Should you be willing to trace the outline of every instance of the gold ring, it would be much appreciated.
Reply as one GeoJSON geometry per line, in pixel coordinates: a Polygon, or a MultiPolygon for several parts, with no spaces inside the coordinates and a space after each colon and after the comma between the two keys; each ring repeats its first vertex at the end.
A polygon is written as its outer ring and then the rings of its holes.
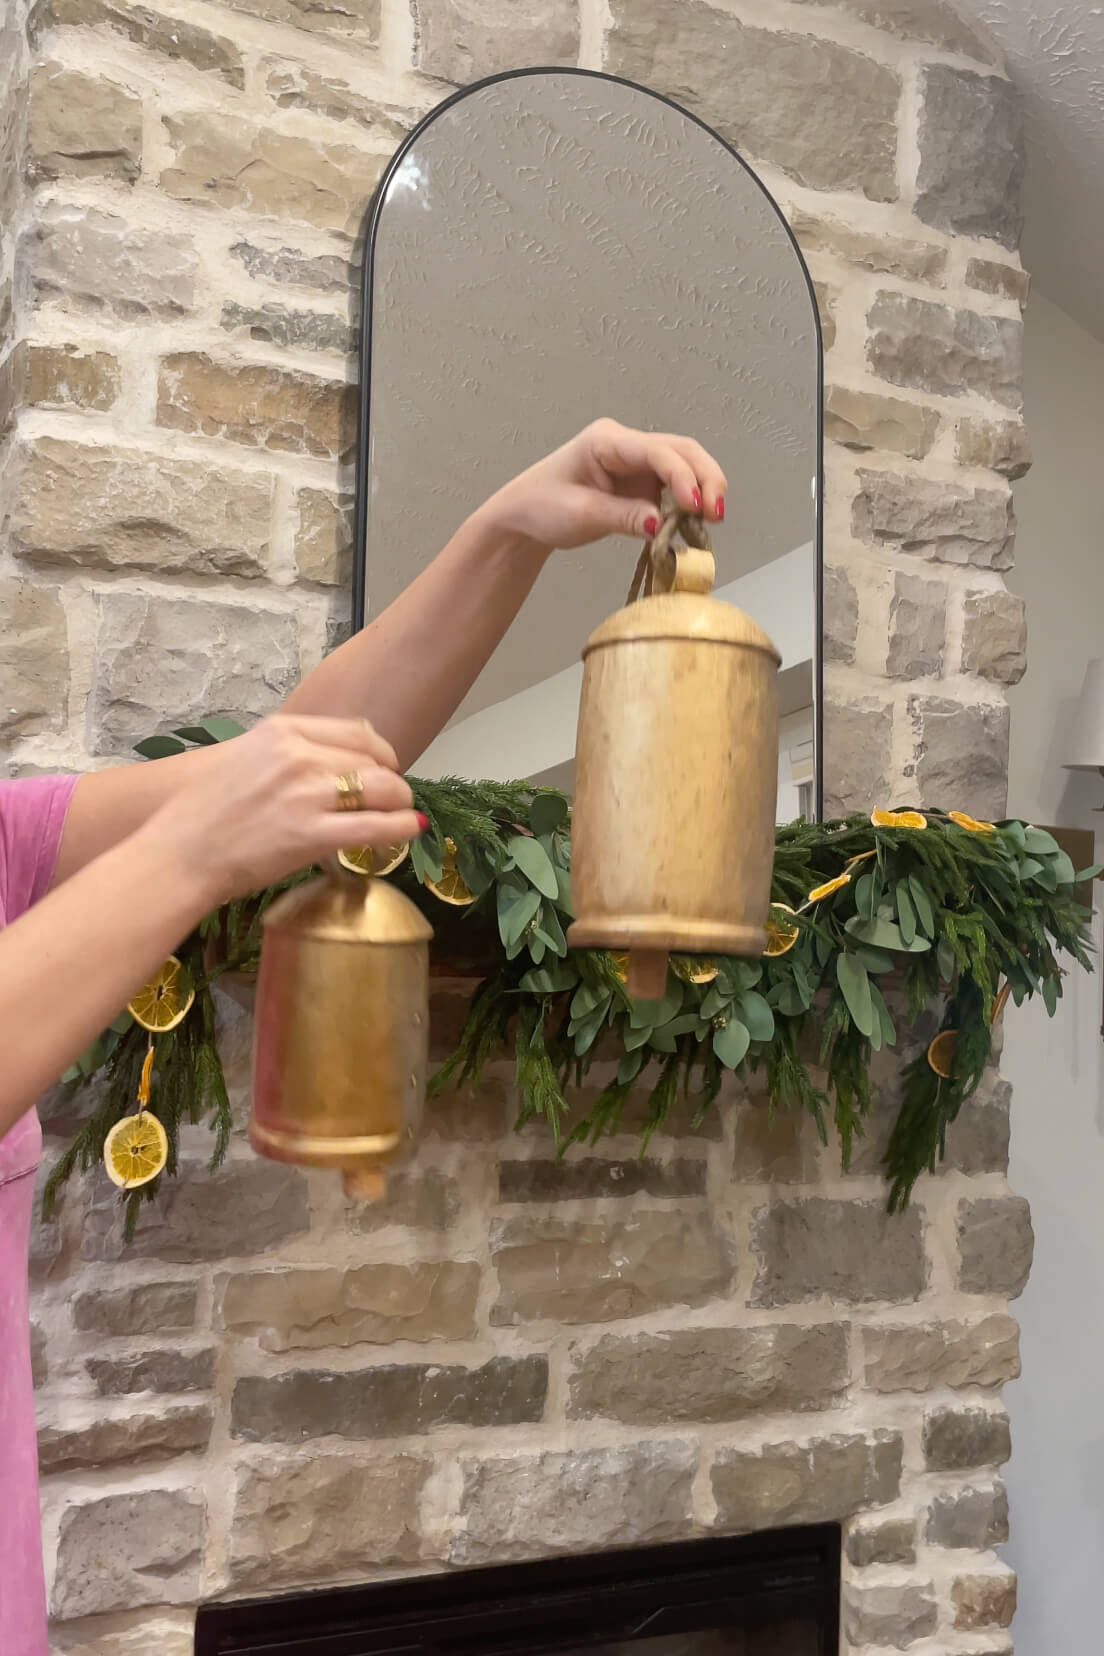
{"type": "Polygon", "coordinates": [[[358,811],[363,809],[363,781],[359,772],[339,774],[336,778],[337,798],[337,810],[342,811],[358,811]]]}

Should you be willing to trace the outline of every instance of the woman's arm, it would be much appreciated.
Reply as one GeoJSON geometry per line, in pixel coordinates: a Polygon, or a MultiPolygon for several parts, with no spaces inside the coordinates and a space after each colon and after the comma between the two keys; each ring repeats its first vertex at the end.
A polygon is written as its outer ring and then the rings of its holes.
{"type": "Polygon", "coordinates": [[[410,808],[410,788],[392,769],[376,760],[388,751],[365,722],[274,717],[233,743],[233,761],[199,766],[200,779],[153,813],[143,827],[93,860],[0,933],[0,1137],[72,1063],[205,914],[232,896],[264,886],[348,843],[385,845],[415,837],[425,825],[410,808]],[[338,811],[334,775],[354,770],[361,774],[366,809],[355,814],[338,811]]]}
{"type": "MultiPolygon", "coordinates": [[[[667,485],[681,504],[716,521],[723,517],[725,478],[712,458],[690,438],[639,433],[603,419],[505,486],[466,521],[435,560],[380,616],[311,672],[283,705],[289,715],[367,716],[392,746],[403,771],[412,765],[456,710],[516,616],[552,550],[580,547],[613,533],[644,538],[654,531],[661,488],[667,485]]],[[[80,779],[70,807],[56,877],[62,881],[130,833],[179,790],[215,771],[223,761],[220,748],[209,748],[144,765],[102,771],[80,779]]]]}

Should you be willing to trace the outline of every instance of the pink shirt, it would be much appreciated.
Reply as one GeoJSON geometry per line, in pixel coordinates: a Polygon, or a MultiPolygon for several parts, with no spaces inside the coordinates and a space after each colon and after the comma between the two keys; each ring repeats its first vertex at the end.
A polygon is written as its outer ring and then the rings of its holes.
{"type": "MultiPolygon", "coordinates": [[[[29,1343],[27,1255],[35,1183],[33,1175],[40,1157],[41,1132],[36,1112],[32,1109],[0,1141],[0,1511],[0,1651],[5,1656],[47,1656],[48,1647],[37,1492],[37,1455],[29,1343]]],[[[76,779],[72,777],[50,777],[0,783],[0,927],[13,921],[47,892],[58,854],[65,817],[76,779]]]]}

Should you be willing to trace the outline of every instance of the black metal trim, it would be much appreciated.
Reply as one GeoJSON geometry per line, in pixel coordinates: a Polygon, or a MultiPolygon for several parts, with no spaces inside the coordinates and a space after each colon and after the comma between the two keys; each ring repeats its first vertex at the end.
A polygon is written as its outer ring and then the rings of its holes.
{"type": "Polygon", "coordinates": [[[823,432],[824,351],[820,314],[812,278],[792,228],[769,189],[743,156],[704,121],[669,97],[623,77],[604,72],[572,67],[533,66],[488,76],[454,92],[427,114],[403,140],[380,180],[362,221],[363,266],[361,287],[358,419],[356,457],[352,626],[355,632],[364,626],[367,552],[367,466],[371,408],[371,324],[376,237],[387,188],[410,148],[438,117],[464,99],[500,82],[547,75],[574,76],[628,87],[674,110],[702,129],[735,159],[766,199],[787,235],[804,278],[810,302],[817,347],[815,562],[814,737],[815,819],[823,820],[823,531],[824,503],[823,432]]]}
{"type": "Polygon", "coordinates": [[[200,1608],[195,1631],[195,1656],[476,1656],[508,1656],[517,1652],[562,1652],[607,1642],[653,1638],[664,1633],[761,1628],[798,1616],[809,1618],[817,1628],[817,1656],[839,1656],[841,1532],[837,1525],[819,1525],[734,1538],[708,1538],[685,1543],[422,1576],[357,1588],[320,1591],[200,1608]]]}

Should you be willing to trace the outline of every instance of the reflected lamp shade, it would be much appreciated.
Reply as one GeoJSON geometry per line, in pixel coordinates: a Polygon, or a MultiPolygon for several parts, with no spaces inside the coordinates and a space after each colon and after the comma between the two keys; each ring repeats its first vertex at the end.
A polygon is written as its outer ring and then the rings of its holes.
{"type": "Polygon", "coordinates": [[[1083,770],[1104,769],[1104,658],[1098,658],[1088,662],[1077,707],[1065,744],[1064,768],[1083,770]]]}

